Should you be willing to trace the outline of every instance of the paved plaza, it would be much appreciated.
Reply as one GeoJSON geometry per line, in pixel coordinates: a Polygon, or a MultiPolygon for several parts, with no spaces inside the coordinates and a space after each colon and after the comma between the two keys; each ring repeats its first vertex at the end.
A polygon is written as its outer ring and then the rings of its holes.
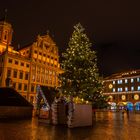
{"type": "Polygon", "coordinates": [[[0,121],[0,140],[139,140],[140,138],[140,114],[132,113],[131,112],[128,116],[125,112],[124,115],[120,112],[96,112],[96,118],[94,115],[93,120],[93,126],[91,127],[83,127],[70,129],[65,126],[56,126],[50,125],[43,123],[39,123],[37,119],[38,118],[32,118],[32,120],[23,120],[13,121],[9,120],[5,121],[0,121]]]}

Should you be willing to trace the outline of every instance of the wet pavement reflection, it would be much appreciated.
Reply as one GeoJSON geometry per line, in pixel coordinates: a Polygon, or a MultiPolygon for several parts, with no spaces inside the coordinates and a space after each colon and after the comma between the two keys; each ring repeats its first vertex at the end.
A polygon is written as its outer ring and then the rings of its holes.
{"type": "Polygon", "coordinates": [[[96,118],[94,115],[93,120],[93,126],[91,127],[83,127],[70,129],[65,126],[57,126],[49,125],[45,123],[39,123],[37,119],[35,117],[30,120],[14,120],[0,121],[0,140],[139,140],[140,138],[140,114],[130,113],[129,116],[125,113],[124,115],[120,112],[96,112],[96,118]]]}

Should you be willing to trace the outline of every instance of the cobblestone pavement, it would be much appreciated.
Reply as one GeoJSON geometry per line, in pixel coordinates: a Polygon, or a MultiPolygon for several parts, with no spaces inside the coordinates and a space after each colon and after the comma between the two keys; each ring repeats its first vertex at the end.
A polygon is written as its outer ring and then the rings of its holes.
{"type": "Polygon", "coordinates": [[[130,113],[128,116],[125,112],[124,115],[120,112],[96,112],[96,118],[94,115],[93,120],[93,126],[91,127],[83,127],[70,129],[65,126],[56,126],[50,125],[43,123],[39,123],[37,119],[35,117],[31,120],[27,120],[9,121],[11,120],[5,121],[0,121],[0,140],[140,140],[140,114],[130,113]]]}

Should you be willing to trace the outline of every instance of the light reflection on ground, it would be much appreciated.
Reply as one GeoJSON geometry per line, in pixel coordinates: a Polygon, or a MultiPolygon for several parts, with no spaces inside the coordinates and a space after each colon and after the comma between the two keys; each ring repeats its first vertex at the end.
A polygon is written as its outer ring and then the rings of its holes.
{"type": "Polygon", "coordinates": [[[26,120],[10,121],[12,120],[6,121],[0,121],[0,140],[139,140],[140,138],[140,114],[136,114],[132,113],[131,112],[129,116],[126,114],[122,115],[121,112],[96,112],[96,118],[93,119],[93,126],[91,127],[83,127],[70,129],[65,126],[56,126],[50,125],[43,123],[38,123],[38,121],[35,117],[31,120],[26,120]]]}

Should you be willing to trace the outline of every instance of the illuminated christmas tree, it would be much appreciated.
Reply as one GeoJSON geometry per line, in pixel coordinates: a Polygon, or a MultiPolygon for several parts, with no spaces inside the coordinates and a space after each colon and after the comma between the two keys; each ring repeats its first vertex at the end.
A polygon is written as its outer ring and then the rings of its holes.
{"type": "Polygon", "coordinates": [[[103,97],[102,94],[102,83],[99,77],[99,75],[97,65],[97,61],[96,52],[92,50],[91,49],[92,44],[90,42],[87,36],[84,31],[85,31],[81,25],[80,23],[75,26],[74,25],[74,30],[70,39],[68,46],[65,53],[62,54],[62,68],[64,71],[64,73],[60,76],[61,84],[61,90],[63,94],[67,95],[71,95],[74,97],[78,97],[87,101],[95,102],[99,100],[99,99],[103,97]]]}

